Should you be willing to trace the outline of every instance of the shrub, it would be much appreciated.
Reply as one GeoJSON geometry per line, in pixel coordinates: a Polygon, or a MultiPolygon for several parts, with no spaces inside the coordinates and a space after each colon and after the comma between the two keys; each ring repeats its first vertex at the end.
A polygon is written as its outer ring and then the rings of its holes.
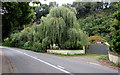
{"type": "Polygon", "coordinates": [[[43,39],[42,42],[42,47],[45,51],[47,48],[50,48],[50,41],[48,37],[47,37],[43,39]]]}
{"type": "MultiPolygon", "coordinates": [[[[113,14],[113,16],[114,16],[116,20],[114,24],[111,26],[113,27],[112,34],[112,39],[111,43],[110,50],[119,54],[120,54],[120,9],[118,11],[113,14]]],[[[117,8],[120,8],[120,2],[117,4],[117,8]]]]}
{"type": "Polygon", "coordinates": [[[47,44],[45,40],[43,40],[42,43],[42,49],[46,50],[47,48],[47,44]]]}
{"type": "Polygon", "coordinates": [[[18,47],[23,46],[23,43],[20,39],[20,33],[18,32],[19,33],[15,33],[10,36],[11,42],[11,46],[14,47],[18,47]]]}
{"type": "Polygon", "coordinates": [[[57,46],[50,46],[50,49],[59,49],[59,47],[57,46]]]}
{"type": "Polygon", "coordinates": [[[80,41],[77,41],[76,43],[68,41],[64,43],[63,46],[64,49],[82,49],[82,46],[80,41]]]}
{"type": "Polygon", "coordinates": [[[33,48],[31,48],[35,51],[40,52],[45,52],[45,50],[43,50],[42,45],[38,40],[37,43],[36,41],[33,45],[33,48]]]}
{"type": "Polygon", "coordinates": [[[31,49],[32,45],[30,41],[24,43],[24,47],[23,48],[27,49],[31,49]]]}
{"type": "Polygon", "coordinates": [[[10,38],[5,38],[4,41],[5,42],[1,45],[7,46],[11,46],[11,43],[10,38]]]}

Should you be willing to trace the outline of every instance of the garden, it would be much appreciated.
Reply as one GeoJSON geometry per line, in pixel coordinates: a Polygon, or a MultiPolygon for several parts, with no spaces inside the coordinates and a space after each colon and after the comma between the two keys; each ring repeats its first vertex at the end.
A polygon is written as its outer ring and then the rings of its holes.
{"type": "Polygon", "coordinates": [[[46,52],[47,49],[71,49],[82,49],[84,45],[85,46],[88,45],[88,38],[87,34],[83,31],[81,29],[78,24],[77,19],[75,15],[74,10],[69,9],[63,6],[59,7],[55,7],[51,8],[50,12],[46,17],[42,17],[41,20],[41,24],[35,25],[31,27],[27,27],[22,30],[22,31],[15,33],[10,36],[10,38],[6,38],[4,41],[11,46],[14,47],[14,46],[17,47],[28,49],[33,49],[31,50],[37,51],[46,52]],[[56,44],[55,45],[59,46],[57,47],[52,45],[56,44]]]}
{"type": "Polygon", "coordinates": [[[110,44],[109,57],[110,61],[112,61],[119,64],[120,63],[119,59],[120,53],[120,47],[119,49],[120,43],[120,8],[120,2],[115,2],[108,4],[109,3],[97,2],[93,2],[95,3],[89,2],[82,3],[78,2],[73,2],[73,4],[64,4],[61,6],[59,6],[55,3],[54,2],[48,5],[46,4],[42,4],[39,3],[41,2],[33,2],[36,4],[41,4],[40,5],[41,6],[31,6],[30,7],[29,2],[20,2],[18,3],[15,2],[11,3],[3,3],[3,9],[2,7],[3,12],[2,14],[3,24],[2,29],[3,27],[2,37],[3,35],[2,41],[3,39],[2,45],[5,46],[21,48],[38,52],[54,52],[52,51],[59,53],[61,49],[63,54],[72,54],[71,51],[76,54],[82,53],[85,54],[85,50],[87,46],[93,43],[97,44],[100,43],[108,42],[110,44]],[[13,19],[10,18],[13,17],[13,19]],[[94,36],[96,37],[91,37],[94,36]],[[93,41],[96,40],[98,41],[93,41]],[[114,59],[112,58],[115,57],[114,59]]]}

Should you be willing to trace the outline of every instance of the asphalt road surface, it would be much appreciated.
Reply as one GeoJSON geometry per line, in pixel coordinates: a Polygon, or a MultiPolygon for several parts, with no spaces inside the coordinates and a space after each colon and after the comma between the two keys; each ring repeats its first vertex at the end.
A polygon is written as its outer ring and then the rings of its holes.
{"type": "Polygon", "coordinates": [[[3,70],[1,71],[4,73],[11,73],[9,72],[16,73],[69,73],[67,74],[72,73],[118,73],[118,70],[117,70],[110,68],[106,67],[106,66],[90,64],[85,62],[86,61],[77,61],[67,58],[57,56],[49,55],[51,54],[42,53],[38,53],[31,51],[15,48],[4,47],[0,47],[0,51],[2,51],[2,63],[3,61],[2,66],[3,70]]]}

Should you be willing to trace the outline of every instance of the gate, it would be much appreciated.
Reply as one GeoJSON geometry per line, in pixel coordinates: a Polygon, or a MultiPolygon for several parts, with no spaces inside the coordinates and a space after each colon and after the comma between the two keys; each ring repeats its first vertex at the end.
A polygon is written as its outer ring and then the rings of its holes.
{"type": "Polygon", "coordinates": [[[97,54],[102,54],[107,55],[108,54],[109,46],[102,44],[91,44],[89,47],[89,49],[86,49],[87,54],[88,53],[97,54]]]}

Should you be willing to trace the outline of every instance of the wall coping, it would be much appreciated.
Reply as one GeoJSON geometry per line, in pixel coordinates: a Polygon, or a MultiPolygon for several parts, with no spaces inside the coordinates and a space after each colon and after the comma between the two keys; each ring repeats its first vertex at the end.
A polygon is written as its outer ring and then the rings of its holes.
{"type": "MultiPolygon", "coordinates": [[[[67,49],[46,49],[49,50],[59,50],[57,51],[62,50],[67,51],[67,49]]],[[[75,50],[68,50],[71,51],[76,51],[81,49],[77,49],[75,50]]]]}
{"type": "Polygon", "coordinates": [[[108,53],[113,55],[116,56],[120,57],[120,54],[112,52],[113,51],[109,51],[108,53]]]}
{"type": "Polygon", "coordinates": [[[47,52],[50,53],[55,53],[68,54],[85,54],[85,51],[83,50],[54,50],[50,49],[50,51],[48,48],[47,52]]]}
{"type": "Polygon", "coordinates": [[[120,59],[119,61],[120,57],[110,53],[110,51],[108,55],[109,55],[109,60],[112,62],[116,64],[120,64],[120,59]]]}

